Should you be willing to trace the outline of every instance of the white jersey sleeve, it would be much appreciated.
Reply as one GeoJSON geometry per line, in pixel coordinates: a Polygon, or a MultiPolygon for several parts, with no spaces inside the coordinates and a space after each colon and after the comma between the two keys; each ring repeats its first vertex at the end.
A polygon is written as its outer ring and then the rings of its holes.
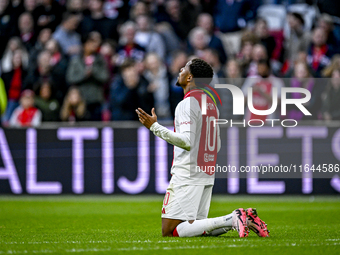
{"type": "Polygon", "coordinates": [[[164,140],[173,145],[181,148],[185,150],[190,151],[190,132],[178,133],[176,133],[167,129],[167,128],[161,125],[158,122],[154,122],[150,128],[150,129],[154,134],[164,140]]]}

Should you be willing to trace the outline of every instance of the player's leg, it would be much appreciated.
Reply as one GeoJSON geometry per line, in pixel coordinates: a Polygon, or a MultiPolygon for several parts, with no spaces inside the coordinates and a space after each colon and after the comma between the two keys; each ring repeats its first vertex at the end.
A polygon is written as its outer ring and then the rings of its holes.
{"type": "MultiPolygon", "coordinates": [[[[212,229],[216,223],[214,224],[213,220],[207,218],[208,216],[211,200],[212,191],[213,185],[204,186],[202,195],[199,204],[198,209],[197,216],[195,221],[186,221],[178,225],[172,235],[184,237],[192,236],[211,235],[212,231],[215,235],[216,231],[212,229]]],[[[230,225],[231,223],[232,216],[230,216],[230,225]]]]}
{"type": "Polygon", "coordinates": [[[162,236],[164,237],[166,236],[171,237],[173,236],[173,232],[176,227],[181,223],[184,221],[180,220],[172,219],[162,218],[162,236]]]}
{"type": "Polygon", "coordinates": [[[248,235],[246,221],[246,213],[242,208],[238,209],[227,215],[215,218],[196,220],[200,203],[204,192],[204,186],[196,185],[198,186],[190,186],[188,185],[182,186],[170,184],[164,199],[162,211],[162,230],[163,236],[172,236],[187,237],[200,236],[210,232],[216,229],[225,228],[235,228],[239,233],[240,237],[244,237],[248,235]]]}
{"type": "Polygon", "coordinates": [[[187,215],[192,215],[186,219],[188,220],[179,224],[173,231],[173,236],[186,237],[200,236],[209,233],[216,235],[219,231],[211,232],[217,229],[225,228],[226,229],[235,228],[239,233],[240,237],[248,236],[248,230],[246,220],[246,212],[241,208],[234,211],[230,214],[214,218],[207,218],[210,206],[212,189],[212,185],[209,186],[196,186],[180,187],[180,190],[175,189],[175,193],[179,193],[184,196],[177,200],[178,203],[182,211],[187,215]],[[193,219],[194,212],[196,209],[196,217],[193,219]],[[190,210],[195,207],[194,211],[190,210]]]}
{"type": "Polygon", "coordinates": [[[240,237],[247,237],[249,233],[246,221],[246,214],[244,209],[240,208],[235,210],[230,214],[224,216],[213,218],[209,218],[200,220],[196,220],[193,222],[186,221],[181,223],[175,228],[173,232],[173,236],[186,237],[200,236],[205,234],[210,233],[210,235],[216,235],[220,234],[223,228],[228,229],[232,228],[237,230],[240,237]],[[213,231],[217,229],[219,231],[213,231]]]}
{"type": "Polygon", "coordinates": [[[185,221],[192,222],[197,218],[197,214],[202,195],[203,195],[204,186],[200,185],[199,186],[181,185],[175,185],[171,183],[167,189],[163,203],[162,214],[162,236],[173,236],[173,231],[175,230],[176,226],[185,221]]]}
{"type": "MultiPolygon", "coordinates": [[[[207,219],[211,202],[212,193],[213,185],[208,185],[206,186],[205,186],[204,190],[200,204],[198,213],[197,218],[197,220],[207,219]]],[[[227,233],[230,229],[231,231],[232,227],[224,227],[222,228],[216,229],[206,233],[207,236],[218,236],[227,233]]]]}
{"type": "Polygon", "coordinates": [[[171,183],[167,189],[164,199],[163,203],[162,212],[162,236],[173,236],[173,232],[177,225],[185,221],[192,221],[196,219],[200,200],[203,193],[204,186],[175,185],[171,183]]]}

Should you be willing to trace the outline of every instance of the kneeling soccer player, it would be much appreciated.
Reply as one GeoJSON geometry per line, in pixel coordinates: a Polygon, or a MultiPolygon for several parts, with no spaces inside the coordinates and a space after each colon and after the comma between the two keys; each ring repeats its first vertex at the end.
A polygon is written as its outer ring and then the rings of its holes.
{"type": "Polygon", "coordinates": [[[213,125],[215,119],[218,119],[219,113],[217,108],[212,99],[206,95],[197,85],[204,79],[205,83],[209,84],[213,76],[213,71],[210,65],[201,59],[196,58],[188,62],[180,71],[176,85],[181,86],[184,91],[184,99],[177,105],[175,113],[175,133],[169,130],[157,122],[157,117],[153,108],[151,116],[138,107],[136,111],[142,124],[149,129],[157,136],[174,145],[174,158],[171,170],[172,177],[164,199],[162,211],[162,236],[170,236],[189,237],[206,235],[217,236],[225,233],[232,229],[236,229],[241,237],[248,237],[249,229],[255,232],[259,237],[268,237],[269,233],[264,222],[257,216],[256,209],[249,208],[245,210],[240,208],[227,215],[215,218],[207,218],[209,210],[214,180],[214,171],[205,171],[216,165],[217,154],[221,146],[219,127],[213,125]],[[203,110],[201,106],[203,100],[207,107],[203,110]]]}

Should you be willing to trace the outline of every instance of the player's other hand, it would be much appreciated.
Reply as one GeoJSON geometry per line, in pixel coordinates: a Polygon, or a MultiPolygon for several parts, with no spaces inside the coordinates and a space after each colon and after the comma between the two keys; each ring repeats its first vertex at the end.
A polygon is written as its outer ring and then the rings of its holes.
{"type": "Polygon", "coordinates": [[[155,110],[156,109],[152,108],[151,113],[152,114],[151,116],[145,112],[145,111],[140,108],[136,109],[136,111],[137,115],[138,113],[139,120],[143,125],[149,129],[153,123],[157,122],[157,115],[155,114],[155,110]]]}

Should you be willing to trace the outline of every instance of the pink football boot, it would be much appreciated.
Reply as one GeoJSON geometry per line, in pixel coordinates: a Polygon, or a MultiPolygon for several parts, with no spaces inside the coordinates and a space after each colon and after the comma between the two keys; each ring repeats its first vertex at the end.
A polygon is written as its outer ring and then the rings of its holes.
{"type": "Polygon", "coordinates": [[[232,228],[237,230],[239,234],[239,237],[248,237],[249,233],[247,222],[247,218],[246,211],[242,208],[240,208],[233,211],[232,228]]]}
{"type": "Polygon", "coordinates": [[[247,218],[247,224],[248,228],[254,232],[260,237],[269,237],[269,232],[270,232],[267,228],[267,224],[258,217],[257,214],[256,208],[249,208],[246,210],[247,218]]]}

